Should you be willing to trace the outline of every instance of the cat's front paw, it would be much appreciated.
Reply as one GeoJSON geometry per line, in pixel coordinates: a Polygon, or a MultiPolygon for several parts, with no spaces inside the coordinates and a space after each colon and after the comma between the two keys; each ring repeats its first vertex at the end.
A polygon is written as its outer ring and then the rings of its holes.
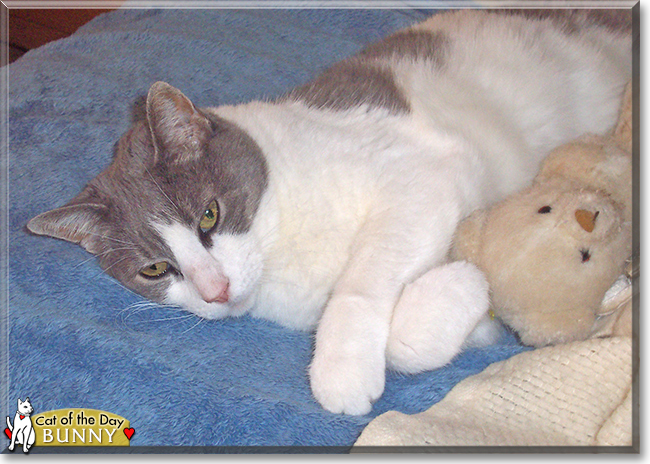
{"type": "Polygon", "coordinates": [[[329,357],[316,354],[310,368],[310,379],[312,391],[314,396],[324,409],[334,413],[341,413],[353,415],[363,415],[370,412],[374,401],[380,397],[384,390],[385,370],[383,359],[379,364],[370,362],[362,357],[358,359],[347,357],[329,357]]]}
{"type": "Polygon", "coordinates": [[[486,345],[498,338],[498,324],[491,321],[486,316],[489,304],[488,283],[483,273],[474,265],[468,262],[453,262],[433,269],[405,287],[394,312],[387,347],[387,363],[390,368],[405,373],[416,373],[441,367],[451,361],[461,350],[464,346],[475,346],[486,345]],[[480,323],[479,331],[464,345],[467,339],[482,318],[487,320],[480,323]]]}

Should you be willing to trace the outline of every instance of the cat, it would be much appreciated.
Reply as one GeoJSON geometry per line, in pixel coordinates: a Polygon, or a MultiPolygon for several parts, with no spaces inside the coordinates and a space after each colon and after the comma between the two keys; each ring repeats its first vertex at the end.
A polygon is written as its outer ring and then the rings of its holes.
{"type": "Polygon", "coordinates": [[[14,419],[13,426],[8,415],[6,418],[7,427],[11,433],[11,441],[9,447],[8,446],[9,451],[13,451],[16,444],[23,444],[23,453],[28,453],[35,441],[35,434],[31,420],[31,415],[33,412],[33,408],[28,397],[24,402],[19,398],[17,402],[18,406],[14,419]]]}
{"type": "Polygon", "coordinates": [[[435,368],[451,360],[471,333],[480,333],[476,343],[488,343],[495,337],[486,316],[488,292],[483,276],[468,263],[446,263],[456,224],[475,209],[484,207],[529,184],[540,162],[552,148],[587,132],[603,133],[614,126],[625,84],[631,77],[631,10],[458,10],[435,15],[412,27],[398,32],[324,71],[311,81],[273,100],[199,109],[179,90],[161,81],[152,85],[146,98],[146,115],[119,140],[113,162],[66,205],[35,217],[28,224],[29,231],[78,243],[96,256],[105,271],[133,291],[155,301],[178,305],[207,320],[249,314],[301,330],[315,330],[315,349],[308,373],[313,394],[322,407],[335,413],[366,414],[383,391],[386,367],[410,373],[435,368]]]}

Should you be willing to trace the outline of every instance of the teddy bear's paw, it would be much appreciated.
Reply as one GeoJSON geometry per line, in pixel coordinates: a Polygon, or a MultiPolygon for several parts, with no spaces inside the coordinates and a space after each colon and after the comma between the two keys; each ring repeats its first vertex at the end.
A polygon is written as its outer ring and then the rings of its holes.
{"type": "Polygon", "coordinates": [[[454,262],[431,270],[405,288],[393,314],[386,354],[388,367],[398,371],[412,373],[438,368],[448,363],[454,356],[460,352],[467,337],[487,312],[489,303],[487,282],[482,272],[475,266],[467,262],[454,262]]]}

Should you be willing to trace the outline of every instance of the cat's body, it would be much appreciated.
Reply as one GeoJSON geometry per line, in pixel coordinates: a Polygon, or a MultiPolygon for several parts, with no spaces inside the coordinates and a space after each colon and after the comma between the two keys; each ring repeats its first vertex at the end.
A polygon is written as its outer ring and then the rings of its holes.
{"type": "MultiPolygon", "coordinates": [[[[395,238],[404,243],[393,260],[403,259],[414,267],[398,278],[406,282],[443,260],[457,219],[479,202],[472,198],[458,198],[461,192],[445,178],[453,172],[464,172],[467,184],[482,181],[475,171],[461,169],[469,160],[431,157],[427,143],[415,143],[404,133],[412,130],[402,118],[381,114],[370,118],[363,110],[345,115],[328,114],[316,121],[301,104],[287,108],[255,103],[252,108],[220,109],[231,120],[248,119],[254,132],[276,128],[277,148],[267,159],[269,164],[269,186],[251,232],[261,239],[265,261],[264,274],[252,314],[305,330],[315,327],[336,283],[348,264],[350,252],[363,246],[379,246],[384,237],[366,237],[364,244],[357,244],[359,230],[373,221],[392,222],[399,228],[395,238]],[[451,211],[441,211],[432,204],[430,196],[442,184],[449,184],[436,195],[452,195],[459,204],[451,211]],[[262,129],[257,119],[269,121],[291,121],[287,126],[268,124],[262,129]],[[431,239],[433,229],[440,231],[448,240],[441,243],[431,239]],[[305,154],[319,152],[319,157],[305,164],[305,154]],[[303,181],[309,188],[296,189],[303,181]]],[[[452,142],[443,142],[451,153],[452,142]]],[[[389,254],[380,259],[390,261],[389,254]]]]}
{"type": "MultiPolygon", "coordinates": [[[[448,344],[449,356],[422,365],[433,367],[450,359],[486,308],[467,303],[463,330],[419,322],[423,310],[398,304],[413,282],[439,282],[435,268],[444,264],[456,223],[474,209],[485,206],[528,184],[548,150],[584,133],[608,131],[615,122],[624,86],[630,77],[631,47],[629,32],[592,25],[591,19],[558,15],[544,21],[531,21],[524,16],[467,11],[440,15],[373,46],[276,101],[197,110],[180,92],[164,84],[153,85],[147,101],[147,118],[122,139],[114,164],[66,207],[40,216],[30,223],[31,230],[78,242],[99,256],[103,267],[127,286],[153,299],[180,305],[208,319],[249,313],[303,330],[318,327],[310,380],[315,396],[329,411],[364,414],[383,390],[385,364],[407,371],[416,370],[404,354],[423,340],[439,338],[448,344]],[[118,252],[119,242],[138,249],[118,252]],[[409,326],[410,310],[418,323],[409,326]],[[152,212],[145,220],[137,216],[144,211],[152,212]]],[[[453,278],[439,290],[483,285],[473,269],[457,266],[449,270],[453,278]]]]}

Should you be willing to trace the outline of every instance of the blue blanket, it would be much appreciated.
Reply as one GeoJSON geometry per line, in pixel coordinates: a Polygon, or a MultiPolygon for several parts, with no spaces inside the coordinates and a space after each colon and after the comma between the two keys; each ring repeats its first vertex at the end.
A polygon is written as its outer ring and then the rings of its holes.
{"type": "Polygon", "coordinates": [[[276,96],[305,81],[329,64],[355,53],[367,44],[436,12],[410,9],[398,10],[173,10],[125,9],[101,15],[69,37],[31,51],[10,66],[8,182],[9,202],[3,206],[8,217],[8,294],[2,301],[7,316],[3,358],[3,414],[13,416],[17,398],[30,397],[36,413],[61,408],[89,408],[109,411],[127,418],[136,432],[131,441],[131,447],[170,446],[211,447],[319,446],[341,451],[352,445],[366,424],[376,415],[394,409],[407,413],[421,412],[437,402],[460,380],[525,349],[508,333],[498,345],[464,352],[443,369],[411,376],[388,373],[385,393],[367,416],[352,417],[325,412],[310,395],[307,369],[313,347],[313,336],[247,317],[235,320],[206,321],[179,311],[150,304],[102,273],[94,258],[77,245],[27,234],[24,224],[36,214],[64,204],[111,161],[114,143],[129,126],[133,106],[155,80],[164,80],[181,89],[199,106],[213,106],[276,96]]]}

